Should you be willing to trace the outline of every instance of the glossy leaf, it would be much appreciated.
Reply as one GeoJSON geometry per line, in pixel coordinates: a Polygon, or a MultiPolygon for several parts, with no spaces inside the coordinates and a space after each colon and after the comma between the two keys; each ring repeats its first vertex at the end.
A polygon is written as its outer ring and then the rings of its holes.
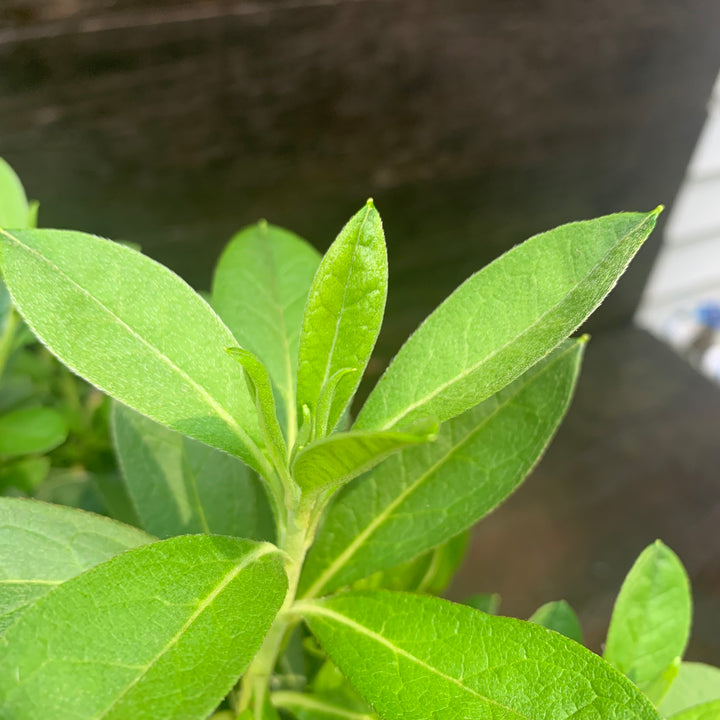
{"type": "Polygon", "coordinates": [[[470,718],[505,718],[516,720],[563,720],[598,717],[606,720],[655,720],[659,717],[649,701],[624,677],[596,655],[568,639],[527,622],[484,614],[468,607],[428,596],[379,591],[360,593],[347,593],[317,601],[300,603],[298,609],[333,661],[384,720],[466,720],[470,718]]]}
{"type": "Polygon", "coordinates": [[[575,612],[565,600],[550,602],[543,605],[529,618],[529,622],[537,624],[561,634],[578,643],[583,644],[583,635],[579,620],[575,612]]]}
{"type": "Polygon", "coordinates": [[[495,393],[526,371],[578,327],[608,293],[655,225],[659,209],[648,214],[624,213],[566,225],[536,236],[511,250],[471,277],[432,313],[404,345],[370,395],[356,421],[356,429],[388,429],[406,424],[419,417],[436,416],[441,422],[462,413],[495,393]]]}
{"type": "Polygon", "coordinates": [[[261,472],[266,463],[256,444],[260,439],[255,410],[245,383],[238,375],[236,364],[224,350],[237,342],[205,301],[174,273],[136,251],[97,237],[76,232],[40,230],[1,233],[2,268],[14,302],[34,332],[67,366],[115,398],[167,426],[241,458],[261,472]]]}
{"type": "Polygon", "coordinates": [[[166,428],[122,405],[115,404],[113,410],[113,439],[125,482],[143,527],[161,538],[190,533],[212,533],[258,539],[272,539],[272,518],[264,491],[254,472],[236,458],[166,428]]]}
{"type": "Polygon", "coordinates": [[[406,450],[390,458],[368,475],[348,486],[335,501],[308,557],[301,583],[301,590],[312,596],[336,589],[375,572],[400,564],[446,541],[472,525],[514,491],[537,461],[552,437],[570,401],[584,348],[584,340],[568,342],[510,386],[477,407],[442,426],[434,443],[406,450]]]}
{"type": "Polygon", "coordinates": [[[678,657],[682,657],[689,637],[692,605],[688,578],[682,564],[676,555],[659,540],[642,552],[625,579],[615,604],[608,633],[604,656],[608,661],[631,679],[643,691],[648,692],[669,665],[678,657]]]}
{"type": "Polygon", "coordinates": [[[382,322],[387,292],[387,257],[381,219],[370,200],[346,225],[323,258],[313,281],[304,314],[299,349],[297,413],[301,417],[303,405],[307,405],[314,418],[318,402],[324,390],[339,371],[352,369],[337,380],[325,427],[317,428],[317,435],[322,436],[334,429],[356,390],[375,344],[382,322]]]}
{"type": "Polygon", "coordinates": [[[0,228],[25,228],[29,226],[30,213],[25,191],[18,176],[6,161],[0,158],[0,228]]]}
{"type": "Polygon", "coordinates": [[[720,701],[720,669],[706,664],[693,662],[682,662],[676,678],[659,706],[659,710],[664,717],[671,717],[691,707],[715,701],[720,701]]]}
{"type": "Polygon", "coordinates": [[[78,510],[26,499],[0,498],[0,632],[4,631],[33,602],[64,582],[128,549],[153,542],[155,538],[137,529],[100,516],[78,510]]]}
{"type": "Polygon", "coordinates": [[[435,439],[437,431],[437,423],[424,421],[405,431],[375,432],[356,432],[338,433],[319,440],[307,446],[298,453],[294,461],[292,470],[294,479],[303,491],[308,494],[334,490],[375,466],[391,454],[409,446],[427,443],[435,439]]]}
{"type": "Polygon", "coordinates": [[[50,451],[64,442],[67,436],[68,430],[65,420],[59,412],[51,408],[43,407],[30,407],[12,411],[0,417],[0,456],[5,457],[50,451]]]}
{"type": "Polygon", "coordinates": [[[233,686],[254,655],[283,600],[287,586],[281,554],[274,546],[219,536],[195,535],[173,538],[127,552],[62,585],[29,608],[0,641],[0,707],[15,720],[35,720],[40,716],[84,720],[204,720],[233,686]]]}
{"type": "Polygon", "coordinates": [[[280,398],[280,411],[285,418],[287,442],[292,446],[296,435],[296,418],[295,407],[298,345],[304,309],[311,283],[320,261],[320,255],[312,246],[291,232],[264,222],[241,230],[234,236],[224,251],[217,265],[213,282],[212,303],[217,312],[235,336],[238,344],[256,354],[267,369],[280,398]]]}

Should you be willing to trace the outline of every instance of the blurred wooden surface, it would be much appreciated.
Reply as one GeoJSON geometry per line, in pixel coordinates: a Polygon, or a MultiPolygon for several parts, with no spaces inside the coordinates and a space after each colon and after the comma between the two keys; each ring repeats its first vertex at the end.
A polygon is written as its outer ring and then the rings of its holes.
{"type": "MultiPolygon", "coordinates": [[[[415,325],[464,278],[518,241],[562,222],[624,209],[648,209],[673,200],[705,116],[705,105],[720,63],[719,0],[599,0],[593,3],[526,0],[194,0],[4,0],[0,5],[0,152],[19,170],[32,196],[41,200],[41,224],[78,228],[133,242],[204,289],[221,246],[238,227],[262,217],[294,229],[325,250],[345,220],[372,194],[384,218],[392,268],[388,317],[370,372],[376,375],[415,325]]],[[[640,548],[660,536],[681,554],[692,572],[698,604],[694,648],[698,656],[719,663],[720,549],[720,402],[718,392],[681,361],[642,333],[627,328],[597,335],[588,352],[586,369],[570,419],[530,483],[477,530],[471,559],[454,593],[500,589],[508,612],[528,615],[541,602],[564,596],[579,607],[596,647],[622,577],[640,548]]],[[[591,329],[620,327],[633,312],[660,237],[657,232],[593,322],[591,329]]]]}

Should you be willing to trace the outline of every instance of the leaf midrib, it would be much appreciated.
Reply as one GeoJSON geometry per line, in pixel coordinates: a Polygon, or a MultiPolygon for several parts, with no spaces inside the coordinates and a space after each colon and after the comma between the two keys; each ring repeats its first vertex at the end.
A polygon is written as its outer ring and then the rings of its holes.
{"type": "MultiPolygon", "coordinates": [[[[0,230],[0,232],[53,269],[122,326],[143,345],[182,378],[189,386],[197,391],[197,395],[222,419],[244,444],[260,467],[264,467],[265,460],[254,442],[232,416],[204,387],[191,378],[188,374],[166,355],[144,338],[106,305],[54,263],[38,251],[22,242],[8,231],[0,230]]],[[[71,363],[62,362],[79,374],[71,363]]],[[[27,324],[32,328],[32,324],[26,320],[27,324]]],[[[232,338],[232,334],[228,329],[228,333],[232,338]]]]}
{"type": "Polygon", "coordinates": [[[131,690],[145,677],[150,670],[183,636],[191,626],[202,614],[228,585],[245,569],[251,564],[265,555],[279,552],[275,546],[266,543],[245,557],[242,562],[231,569],[218,584],[198,605],[195,610],[179,630],[166,644],[147,664],[140,666],[142,670],[131,683],[130,683],[112,700],[111,704],[94,717],[93,720],[101,720],[107,716],[127,694],[131,690]]]}
{"type": "Polygon", "coordinates": [[[638,232],[643,226],[656,216],[651,214],[622,237],[584,276],[581,281],[575,284],[572,289],[524,330],[471,366],[467,368],[451,379],[438,386],[424,397],[416,400],[394,416],[386,420],[379,430],[386,430],[396,425],[411,412],[433,400],[436,396],[448,388],[460,382],[489,362],[497,355],[521,340],[545,320],[548,315],[565,303],[579,288],[587,283],[587,279],[633,234],[638,232]]]}

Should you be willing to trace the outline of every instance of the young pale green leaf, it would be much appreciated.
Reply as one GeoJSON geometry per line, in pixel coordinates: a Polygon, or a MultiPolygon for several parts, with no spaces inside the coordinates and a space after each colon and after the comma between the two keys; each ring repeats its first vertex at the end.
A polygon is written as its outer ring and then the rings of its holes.
{"type": "Polygon", "coordinates": [[[287,463],[287,448],[283,434],[277,419],[272,384],[267,370],[257,356],[251,352],[241,348],[228,348],[226,352],[241,365],[251,395],[256,406],[260,428],[266,447],[277,468],[284,468],[287,463]]]}
{"type": "Polygon", "coordinates": [[[482,593],[469,596],[463,603],[475,609],[488,614],[495,615],[497,614],[501,604],[501,596],[496,593],[482,593]]]}
{"type": "Polygon", "coordinates": [[[433,441],[437,435],[437,423],[430,421],[424,421],[402,431],[375,432],[355,431],[335,434],[317,441],[304,448],[296,455],[292,468],[293,477],[305,494],[312,494],[330,492],[334,490],[375,466],[391,454],[409,446],[427,443],[433,441]]]}
{"type": "Polygon", "coordinates": [[[14,410],[0,417],[0,457],[5,457],[50,451],[64,442],[67,436],[68,430],[66,423],[62,415],[54,409],[45,407],[33,407],[14,410]]]}
{"type": "Polygon", "coordinates": [[[417,417],[434,416],[442,422],[467,410],[507,385],[549,352],[583,322],[608,293],[655,225],[660,209],[648,214],[624,213],[566,225],[536,236],[517,246],[471,277],[434,311],[404,345],[370,395],[354,424],[357,429],[388,429],[406,424],[417,417]]]}
{"type": "Polygon", "coordinates": [[[213,282],[212,303],[217,312],[235,336],[238,344],[256,354],[265,366],[280,397],[281,413],[285,418],[287,442],[294,445],[296,433],[295,395],[299,338],[305,304],[312,281],[320,261],[320,255],[311,245],[292,233],[264,222],[260,222],[237,233],[227,246],[218,263],[213,282]]]}
{"type": "Polygon", "coordinates": [[[384,720],[466,720],[470,718],[506,718],[510,720],[558,720],[601,718],[605,720],[657,720],[659,716],[648,700],[624,677],[596,655],[564,637],[528,622],[485,614],[468,607],[429,596],[379,591],[343,594],[312,602],[302,601],[297,607],[330,657],[384,720]]]}
{"type": "Polygon", "coordinates": [[[642,690],[647,693],[674,660],[683,655],[689,637],[692,606],[689,582],[682,563],[672,551],[657,540],[642,552],[625,579],[615,604],[608,632],[604,658],[626,675],[642,690]]]}
{"type": "Polygon", "coordinates": [[[224,350],[237,342],[208,304],[174,273],[140,253],[107,240],[77,232],[37,230],[0,233],[0,246],[3,274],[14,302],[34,332],[68,367],[115,398],[167,426],[241,458],[261,473],[267,464],[256,444],[260,439],[255,409],[244,380],[238,376],[237,365],[224,350]]]}
{"type": "Polygon", "coordinates": [[[35,720],[39,717],[68,718],[86,720],[204,720],[231,689],[256,652],[284,598],[287,585],[281,553],[274,546],[221,536],[191,535],[170,539],[129,551],[61,585],[30,607],[0,640],[0,706],[12,720],[35,720]]]}
{"type": "Polygon", "coordinates": [[[113,441],[126,485],[143,527],[161,538],[190,533],[212,533],[257,539],[272,539],[272,517],[263,488],[254,472],[236,458],[170,430],[116,402],[112,414],[113,441]]]}
{"type": "Polygon", "coordinates": [[[659,706],[659,710],[664,717],[671,717],[690,708],[714,701],[720,702],[720,669],[703,663],[683,662],[676,678],[659,706]]]}
{"type": "Polygon", "coordinates": [[[569,604],[564,600],[550,602],[543,605],[529,618],[529,622],[537,624],[561,634],[580,644],[583,644],[583,635],[579,620],[575,612],[569,604]]]}
{"type": "Polygon", "coordinates": [[[720,700],[716,700],[709,702],[694,706],[674,715],[670,716],[670,720],[720,720],[720,700]]]}
{"type": "Polygon", "coordinates": [[[128,549],[154,542],[155,538],[137,529],[103,517],[71,508],[62,507],[32,500],[13,498],[0,498],[0,632],[4,631],[33,602],[64,582],[128,549]]]}
{"type": "MultiPolygon", "coordinates": [[[[347,223],[322,260],[313,281],[304,314],[299,350],[297,413],[301,417],[303,405],[307,405],[315,417],[318,402],[325,389],[338,371],[355,368],[337,379],[325,428],[316,428],[317,434],[321,436],[333,430],[354,395],[375,344],[383,318],[387,291],[387,257],[381,218],[371,202],[372,200],[347,223]]],[[[423,417],[433,415],[426,412],[423,417]]]]}
{"type": "Polygon", "coordinates": [[[0,158],[0,228],[28,228],[30,217],[30,211],[24,188],[16,173],[6,161],[0,158]]]}
{"type": "Polygon", "coordinates": [[[376,716],[368,712],[358,711],[348,708],[346,704],[339,702],[336,698],[314,693],[303,693],[288,691],[279,691],[272,694],[271,699],[276,708],[289,712],[296,720],[374,720],[376,716]]]}
{"type": "Polygon", "coordinates": [[[301,590],[309,596],[327,592],[406,561],[446,541],[472,525],[506,498],[522,481],[537,461],[552,437],[569,403],[578,373],[585,340],[567,342],[510,386],[467,413],[442,425],[435,443],[405,450],[390,458],[368,475],[347,487],[335,501],[308,557],[301,582],[301,590]]]}

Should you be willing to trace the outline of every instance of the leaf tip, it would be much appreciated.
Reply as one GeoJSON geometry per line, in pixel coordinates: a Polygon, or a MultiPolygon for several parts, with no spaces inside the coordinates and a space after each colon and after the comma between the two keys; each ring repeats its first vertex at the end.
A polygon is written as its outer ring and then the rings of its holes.
{"type": "Polygon", "coordinates": [[[664,211],[665,207],[663,204],[659,204],[650,214],[656,216],[658,216],[664,211]]]}
{"type": "Polygon", "coordinates": [[[591,337],[591,335],[587,333],[585,333],[580,336],[579,336],[577,340],[579,344],[585,346],[590,341],[591,337]]]}
{"type": "Polygon", "coordinates": [[[374,201],[372,197],[369,197],[366,202],[366,206],[371,209],[375,209],[374,201]]]}

